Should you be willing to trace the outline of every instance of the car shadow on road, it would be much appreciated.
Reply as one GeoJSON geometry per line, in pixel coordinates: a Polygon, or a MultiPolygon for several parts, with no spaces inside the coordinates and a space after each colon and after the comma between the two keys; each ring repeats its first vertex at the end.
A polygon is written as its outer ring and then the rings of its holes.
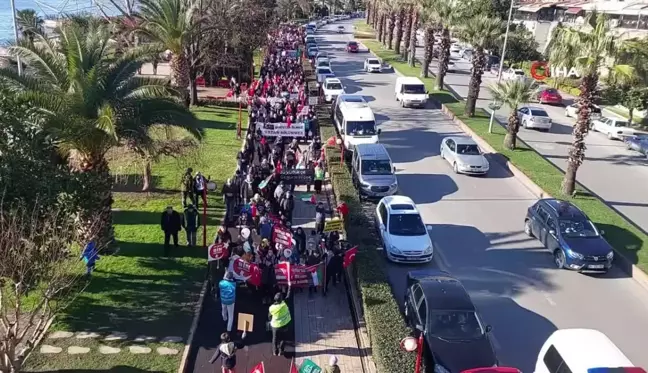
{"type": "Polygon", "coordinates": [[[397,174],[400,187],[400,194],[408,196],[417,204],[425,204],[437,202],[444,197],[452,194],[458,191],[458,187],[452,178],[445,174],[397,174]]]}

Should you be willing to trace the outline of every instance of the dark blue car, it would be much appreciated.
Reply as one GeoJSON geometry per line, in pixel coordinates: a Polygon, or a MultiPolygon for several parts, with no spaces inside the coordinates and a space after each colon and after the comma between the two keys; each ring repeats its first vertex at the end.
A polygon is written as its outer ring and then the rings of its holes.
{"type": "Polygon", "coordinates": [[[581,210],[569,202],[551,198],[540,200],[529,208],[525,219],[524,228],[526,234],[539,239],[545,247],[552,253],[555,265],[559,268],[564,268],[584,272],[607,272],[611,267],[614,255],[611,245],[603,238],[604,232],[598,229],[581,210]]]}
{"type": "Polygon", "coordinates": [[[648,156],[648,136],[644,135],[636,135],[634,136],[629,136],[624,139],[627,149],[636,151],[647,156],[648,156]]]}

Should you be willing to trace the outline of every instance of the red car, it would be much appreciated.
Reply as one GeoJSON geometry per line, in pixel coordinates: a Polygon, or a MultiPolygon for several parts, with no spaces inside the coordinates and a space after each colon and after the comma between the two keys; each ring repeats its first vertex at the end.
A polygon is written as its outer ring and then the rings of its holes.
{"type": "Polygon", "coordinates": [[[359,47],[357,42],[353,41],[351,41],[347,43],[346,47],[346,51],[349,53],[356,53],[359,51],[359,47]]]}
{"type": "Polygon", "coordinates": [[[558,91],[558,90],[552,88],[548,88],[541,91],[538,95],[538,101],[542,104],[549,104],[562,105],[562,97],[558,91]]]}

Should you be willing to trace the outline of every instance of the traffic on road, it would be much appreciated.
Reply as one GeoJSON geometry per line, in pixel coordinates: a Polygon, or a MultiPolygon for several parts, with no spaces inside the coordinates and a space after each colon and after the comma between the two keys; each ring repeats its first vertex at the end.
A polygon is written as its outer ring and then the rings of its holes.
{"type": "MultiPolygon", "coordinates": [[[[313,36],[318,51],[327,53],[329,74],[322,82],[342,89],[325,88],[326,101],[332,101],[332,117],[346,149],[355,185],[374,219],[383,243],[375,255],[384,255],[393,293],[411,327],[425,334],[426,356],[436,373],[452,373],[498,365],[530,372],[555,372],[562,363],[582,373],[584,368],[648,366],[644,347],[648,341],[648,298],[644,289],[613,264],[614,255],[602,232],[574,205],[555,199],[538,200],[531,191],[429,102],[416,96],[428,96],[418,79],[403,77],[377,63],[364,45],[353,38],[351,22],[340,21],[322,25],[313,36]],[[595,351],[601,358],[595,361],[584,360],[595,351]]],[[[533,146],[546,138],[545,150],[556,151],[557,136],[568,138],[572,119],[564,118],[565,108],[557,105],[556,93],[548,90],[537,98],[547,104],[529,104],[521,114],[529,121],[521,137],[533,146]]],[[[445,79],[452,88],[467,77],[470,66],[461,56],[471,54],[470,48],[454,48],[456,72],[445,79]]],[[[624,143],[611,142],[613,151],[628,152],[624,143]]],[[[605,134],[589,140],[591,148],[601,141],[610,141],[605,134]]],[[[564,104],[571,104],[570,99],[561,97],[564,104]]]]}

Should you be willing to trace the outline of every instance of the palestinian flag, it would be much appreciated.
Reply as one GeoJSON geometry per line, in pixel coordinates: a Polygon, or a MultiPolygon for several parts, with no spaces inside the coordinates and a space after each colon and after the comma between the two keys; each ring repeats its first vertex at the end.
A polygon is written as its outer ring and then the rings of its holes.
{"type": "Polygon", "coordinates": [[[322,286],[324,285],[325,277],[325,265],[323,261],[318,264],[305,267],[307,271],[311,273],[312,282],[313,286],[322,286]]]}

